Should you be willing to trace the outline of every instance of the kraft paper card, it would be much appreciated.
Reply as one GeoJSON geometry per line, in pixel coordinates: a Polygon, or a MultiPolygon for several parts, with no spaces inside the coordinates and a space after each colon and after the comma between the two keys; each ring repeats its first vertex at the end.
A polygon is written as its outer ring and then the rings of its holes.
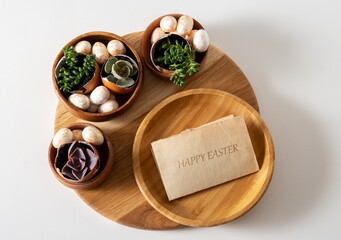
{"type": "Polygon", "coordinates": [[[235,179],[249,174],[258,171],[259,169],[247,128],[243,117],[230,115],[207,124],[200,127],[186,130],[177,135],[155,141],[151,143],[152,148],[151,150],[158,169],[169,200],[171,200],[235,179]]]}

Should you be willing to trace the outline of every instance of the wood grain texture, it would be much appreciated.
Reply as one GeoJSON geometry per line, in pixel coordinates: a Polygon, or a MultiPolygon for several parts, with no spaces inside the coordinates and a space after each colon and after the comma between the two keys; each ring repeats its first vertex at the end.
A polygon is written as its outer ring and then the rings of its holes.
{"type": "MultiPolygon", "coordinates": [[[[145,68],[145,78],[144,85],[135,102],[130,108],[110,121],[92,123],[102,129],[109,137],[114,146],[115,152],[115,162],[112,173],[104,183],[95,189],[75,192],[92,208],[104,216],[119,223],[133,227],[145,229],[168,229],[178,227],[179,224],[171,221],[156,211],[147,201],[140,192],[135,180],[132,167],[132,150],[134,138],[137,130],[140,124],[147,113],[161,101],[175,93],[188,89],[199,88],[214,88],[226,91],[236,95],[242,98],[258,111],[258,106],[256,97],[250,84],[245,76],[235,63],[226,55],[211,44],[208,52],[207,61],[203,69],[197,75],[192,78],[182,87],[178,87],[174,85],[170,81],[161,79],[152,73],[149,69],[145,68]]],[[[82,121],[71,114],[59,103],[56,110],[54,129],[57,130],[69,124],[82,121]]],[[[140,43],[143,32],[135,32],[123,37],[139,52],[140,43]]]]}
{"type": "MultiPolygon", "coordinates": [[[[194,89],[175,94],[158,104],[146,117],[141,124],[136,135],[133,148],[133,168],[137,182],[141,191],[151,205],[169,219],[183,225],[200,227],[201,226],[213,226],[233,220],[246,212],[257,203],[267,188],[273,174],[274,152],[272,140],[268,129],[257,111],[241,99],[226,92],[214,89],[194,89]],[[244,117],[259,166],[260,170],[257,172],[213,187],[175,200],[169,201],[166,194],[159,172],[151,152],[151,142],[178,134],[186,129],[195,128],[231,114],[244,117]]],[[[187,179],[192,182],[196,179],[187,179]]]]}

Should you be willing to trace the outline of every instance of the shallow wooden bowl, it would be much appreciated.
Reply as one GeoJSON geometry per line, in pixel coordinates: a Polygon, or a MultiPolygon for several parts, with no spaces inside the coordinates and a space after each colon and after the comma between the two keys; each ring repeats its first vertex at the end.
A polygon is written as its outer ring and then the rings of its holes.
{"type": "MultiPolygon", "coordinates": [[[[163,17],[168,16],[172,16],[176,18],[178,20],[183,14],[167,14],[156,19],[146,28],[143,34],[140,47],[141,49],[141,55],[145,63],[150,70],[155,74],[160,77],[164,79],[169,79],[170,78],[169,73],[161,72],[157,70],[153,64],[152,60],[150,56],[150,52],[152,47],[151,40],[151,36],[154,29],[160,26],[160,22],[163,17]]],[[[199,70],[203,68],[207,55],[207,53],[209,49],[206,49],[208,50],[202,53],[196,52],[195,59],[200,65],[199,70]]],[[[197,21],[193,18],[194,24],[193,29],[204,29],[202,25],[197,21]]],[[[200,71],[199,73],[196,74],[200,74],[200,71]]]]}
{"type": "Polygon", "coordinates": [[[128,41],[114,34],[106,32],[91,32],[80,35],[69,42],[63,47],[69,46],[73,46],[80,41],[85,40],[89,41],[92,45],[96,42],[99,41],[106,45],[110,41],[115,39],[120,41],[125,44],[127,50],[126,54],[134,59],[138,65],[139,71],[139,76],[134,90],[126,94],[116,96],[116,100],[119,104],[119,108],[113,111],[105,113],[92,113],[81,110],[76,107],[70,103],[68,101],[63,95],[59,89],[56,81],[55,72],[56,66],[61,58],[63,57],[63,51],[61,50],[57,56],[54,62],[52,70],[52,77],[54,89],[60,101],[65,108],[72,114],[79,118],[90,121],[105,121],[113,118],[117,113],[121,112],[129,107],[133,103],[142,87],[144,74],[142,61],[138,53],[132,46],[128,41]]]}
{"type": "Polygon", "coordinates": [[[54,175],[57,179],[60,182],[64,185],[70,188],[78,190],[82,190],[94,188],[101,184],[108,177],[111,172],[113,166],[114,160],[114,150],[109,137],[105,135],[103,131],[96,126],[86,123],[74,123],[65,127],[71,130],[79,129],[83,129],[88,126],[92,126],[98,128],[104,136],[104,143],[99,146],[94,146],[98,152],[100,157],[100,166],[98,170],[92,178],[87,181],[81,182],[73,182],[60,176],[54,166],[54,163],[57,152],[57,148],[54,148],[51,141],[48,152],[49,165],[54,175]]]}
{"type": "MultiPolygon", "coordinates": [[[[224,91],[209,89],[194,89],[175,94],[159,103],[145,118],[137,131],[133,147],[133,168],[136,180],[141,191],[149,203],[159,212],[171,220],[183,225],[192,226],[212,226],[228,222],[244,214],[258,202],[267,188],[272,176],[274,163],[274,150],[272,140],[268,129],[257,111],[243,100],[224,91]],[[177,134],[186,129],[198,127],[209,122],[216,120],[229,114],[240,115],[244,116],[260,169],[258,172],[219,185],[181,198],[172,201],[168,199],[157,168],[151,153],[151,142],[177,134]]],[[[188,179],[191,181],[196,179],[188,179]]]]}

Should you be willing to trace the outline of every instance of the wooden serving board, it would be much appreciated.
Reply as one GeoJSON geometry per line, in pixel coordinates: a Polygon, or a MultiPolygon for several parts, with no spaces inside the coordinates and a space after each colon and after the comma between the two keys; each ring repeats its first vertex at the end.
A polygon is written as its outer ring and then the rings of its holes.
{"type": "MultiPolygon", "coordinates": [[[[147,229],[169,229],[181,226],[163,216],[152,207],[143,196],[136,183],[132,167],[132,148],[136,132],[140,124],[148,112],[162,100],[178,92],[190,89],[201,88],[213,88],[223,90],[233,94],[243,99],[259,111],[257,100],[252,88],[246,77],[235,63],[226,55],[221,51],[212,45],[210,45],[207,58],[205,65],[198,74],[190,78],[183,87],[177,87],[172,82],[160,79],[153,74],[148,68],[145,68],[145,74],[144,85],[134,104],[127,110],[110,121],[91,123],[102,129],[110,138],[114,146],[115,156],[115,161],[112,173],[104,183],[96,188],[91,190],[79,190],[75,191],[87,204],[99,213],[104,216],[119,223],[136,228],[147,229]]],[[[70,114],[59,102],[56,111],[54,127],[55,132],[67,125],[78,122],[84,122],[84,120],[79,119],[70,114]]],[[[125,35],[124,38],[129,41],[136,50],[140,53],[140,43],[143,32],[136,32],[125,35]]]]}

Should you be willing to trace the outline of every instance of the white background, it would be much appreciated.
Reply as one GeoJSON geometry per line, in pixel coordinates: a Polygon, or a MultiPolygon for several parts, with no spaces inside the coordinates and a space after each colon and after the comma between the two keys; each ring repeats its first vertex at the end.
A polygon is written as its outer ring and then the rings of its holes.
{"type": "Polygon", "coordinates": [[[341,192],[341,167],[340,152],[341,114],[340,110],[341,98],[341,1],[302,1],[294,0],[272,1],[176,1],[98,1],[10,1],[0,0],[0,41],[1,117],[0,232],[0,239],[210,239],[340,239],[341,192]],[[47,149],[53,133],[54,116],[57,100],[52,88],[51,69],[55,56],[66,42],[83,33],[96,30],[108,31],[121,35],[142,30],[154,19],[166,13],[185,13],[199,20],[209,33],[211,43],[221,49],[237,63],[251,82],[258,99],[262,115],[269,128],[274,140],[276,155],[274,176],[267,192],[258,204],[244,216],[228,224],[211,228],[186,228],[168,231],[146,231],[123,226],[107,219],[90,208],[72,191],[61,185],[52,175],[47,163],[47,149]]]}

